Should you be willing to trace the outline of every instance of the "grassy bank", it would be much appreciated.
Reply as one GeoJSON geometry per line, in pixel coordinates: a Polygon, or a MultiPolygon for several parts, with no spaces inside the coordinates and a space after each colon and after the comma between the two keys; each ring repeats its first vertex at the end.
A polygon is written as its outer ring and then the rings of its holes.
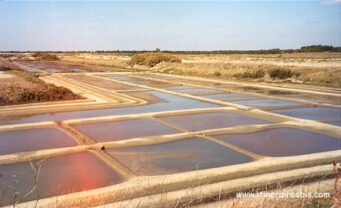
{"type": "MultiPolygon", "coordinates": [[[[322,53],[298,53],[276,54],[171,54],[176,61],[163,61],[158,58],[153,59],[147,57],[146,53],[132,55],[115,53],[93,53],[63,54],[59,55],[63,61],[80,64],[88,64],[102,66],[115,67],[138,71],[150,71],[162,73],[169,73],[183,75],[189,75],[216,78],[230,80],[236,80],[258,82],[293,83],[335,87],[341,87],[341,53],[333,52],[324,52],[322,53]]],[[[156,57],[158,53],[147,53],[148,54],[156,57]]]]}
{"type": "Polygon", "coordinates": [[[67,100],[79,99],[82,97],[75,94],[70,90],[66,88],[62,87],[58,87],[51,84],[47,84],[38,78],[38,76],[21,70],[8,64],[0,64],[6,69],[2,71],[0,75],[0,105],[9,105],[31,103],[67,100]]]}

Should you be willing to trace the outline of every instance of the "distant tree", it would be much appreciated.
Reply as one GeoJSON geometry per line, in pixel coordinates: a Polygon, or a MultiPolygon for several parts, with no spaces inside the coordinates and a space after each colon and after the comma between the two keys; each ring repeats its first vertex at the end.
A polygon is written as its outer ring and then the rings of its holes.
{"type": "Polygon", "coordinates": [[[340,52],[341,50],[341,48],[340,47],[336,47],[327,45],[311,45],[307,46],[304,46],[300,48],[300,51],[303,52],[324,52],[328,51],[335,52],[340,52]]]}
{"type": "Polygon", "coordinates": [[[160,52],[161,50],[158,48],[155,49],[156,52],[160,52]]]}

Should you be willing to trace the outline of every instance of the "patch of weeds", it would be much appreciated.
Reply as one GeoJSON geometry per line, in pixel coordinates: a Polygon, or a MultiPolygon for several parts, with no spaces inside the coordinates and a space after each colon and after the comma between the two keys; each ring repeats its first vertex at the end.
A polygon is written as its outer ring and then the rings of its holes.
{"type": "Polygon", "coordinates": [[[311,208],[330,208],[332,205],[331,201],[325,201],[317,199],[313,199],[311,206],[311,208]]]}
{"type": "Polygon", "coordinates": [[[62,87],[58,87],[52,84],[47,84],[43,81],[38,78],[38,75],[34,75],[24,71],[12,70],[11,73],[12,73],[28,82],[22,86],[17,84],[13,83],[5,88],[0,94],[0,105],[20,104],[36,102],[57,101],[62,100],[66,100],[79,99],[83,97],[73,93],[72,91],[67,88],[62,87]]]}
{"type": "Polygon", "coordinates": [[[32,55],[34,56],[32,57],[38,58],[42,60],[49,61],[57,61],[61,59],[57,56],[53,54],[45,53],[36,53],[32,55]]]}
{"type": "Polygon", "coordinates": [[[47,85],[44,87],[42,87],[38,89],[30,90],[32,89],[20,88],[16,88],[15,91],[9,91],[6,97],[3,97],[0,101],[0,105],[15,104],[19,104],[35,102],[44,102],[49,101],[68,100],[77,99],[81,98],[80,96],[75,94],[70,90],[66,88],[62,87],[57,87],[53,85],[47,85]]]}
{"type": "Polygon", "coordinates": [[[213,75],[217,77],[220,77],[221,75],[221,73],[217,71],[216,72],[215,71],[213,75]]]}
{"type": "Polygon", "coordinates": [[[156,52],[154,53],[147,53],[137,54],[133,55],[130,61],[129,60],[129,65],[133,66],[133,65],[137,64],[139,65],[143,65],[147,66],[152,67],[158,64],[158,63],[165,62],[177,63],[181,63],[181,59],[173,55],[165,53],[156,52]]]}
{"type": "Polygon", "coordinates": [[[276,79],[285,79],[290,78],[294,76],[296,77],[300,76],[300,73],[291,71],[290,69],[285,69],[278,68],[270,70],[269,69],[268,73],[271,78],[276,79]]]}
{"type": "Polygon", "coordinates": [[[237,73],[233,76],[235,77],[240,78],[248,78],[257,79],[262,78],[264,77],[266,73],[262,70],[258,70],[256,71],[247,72],[241,73],[237,73]]]}

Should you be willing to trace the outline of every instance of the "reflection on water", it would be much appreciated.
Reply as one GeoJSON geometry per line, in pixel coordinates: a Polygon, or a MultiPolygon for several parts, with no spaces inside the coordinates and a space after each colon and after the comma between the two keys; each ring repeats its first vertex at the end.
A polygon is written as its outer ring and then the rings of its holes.
{"type": "Polygon", "coordinates": [[[260,155],[277,157],[280,156],[287,156],[307,154],[341,149],[341,140],[331,137],[302,130],[296,129],[282,128],[284,129],[276,129],[266,130],[261,132],[246,134],[230,134],[215,136],[214,137],[218,139],[235,145],[260,155]]]}
{"type": "Polygon", "coordinates": [[[331,122],[328,124],[339,126],[341,126],[341,121],[337,121],[333,122],[331,122]]]}
{"type": "Polygon", "coordinates": [[[189,94],[194,95],[205,95],[216,94],[220,94],[225,93],[224,91],[212,89],[204,88],[194,87],[190,89],[178,89],[172,90],[176,92],[189,94]]]}
{"type": "Polygon", "coordinates": [[[272,107],[287,106],[291,106],[298,105],[298,103],[291,102],[287,101],[280,100],[266,99],[263,99],[259,100],[254,100],[236,101],[232,102],[234,103],[247,106],[258,107],[272,107]]]}
{"type": "Polygon", "coordinates": [[[0,155],[13,153],[16,152],[31,151],[35,150],[44,149],[64,147],[76,145],[76,142],[70,137],[66,134],[57,129],[50,128],[48,129],[39,129],[25,130],[6,132],[0,132],[0,155]]]}
{"type": "Polygon", "coordinates": [[[138,174],[143,175],[152,175],[165,174],[188,171],[198,170],[243,163],[251,161],[252,159],[244,155],[233,150],[209,141],[205,139],[193,138],[189,138],[189,139],[162,144],[143,146],[115,149],[111,149],[105,150],[110,154],[138,174]]]}
{"type": "Polygon", "coordinates": [[[251,117],[249,117],[235,113],[225,112],[214,112],[212,113],[204,113],[196,114],[178,115],[174,116],[160,117],[161,119],[175,124],[190,130],[195,131],[203,130],[208,129],[223,128],[240,125],[249,124],[265,124],[270,122],[258,119],[251,117]]]}
{"type": "Polygon", "coordinates": [[[284,110],[273,110],[272,112],[281,114],[294,117],[305,119],[315,120],[328,119],[340,119],[341,117],[341,109],[332,108],[316,107],[310,107],[308,108],[286,109],[284,110]]]}
{"type": "Polygon", "coordinates": [[[91,153],[79,153],[71,155],[47,159],[43,161],[36,161],[31,164],[29,162],[5,165],[0,165],[0,196],[2,197],[0,201],[0,206],[10,205],[14,199],[14,192],[18,192],[15,201],[22,202],[50,197],[69,193],[89,190],[119,183],[123,181],[122,177],[118,173],[114,171],[91,153]],[[39,171],[39,164],[41,164],[41,170],[39,174],[37,185],[38,189],[34,189],[36,176],[35,171],[39,171]]]}
{"type": "Polygon", "coordinates": [[[177,85],[173,86],[167,87],[164,89],[172,91],[175,90],[189,89],[193,89],[193,87],[192,86],[184,85],[177,85]]]}
{"type": "Polygon", "coordinates": [[[40,61],[36,61],[34,62],[22,62],[21,65],[22,68],[30,72],[39,72],[37,71],[28,67],[30,67],[39,69],[43,71],[54,72],[73,72],[102,71],[109,71],[113,70],[111,68],[90,66],[86,66],[82,65],[82,66],[68,64],[62,63],[55,63],[40,61]]]}
{"type": "Polygon", "coordinates": [[[39,70],[35,70],[35,69],[29,66],[26,66],[22,64],[17,63],[18,66],[24,70],[28,72],[34,73],[35,72],[39,72],[39,70]]]}
{"type": "Polygon", "coordinates": [[[112,122],[100,123],[80,125],[77,126],[77,129],[90,136],[94,139],[101,142],[110,141],[120,140],[125,139],[138,137],[158,135],[179,133],[178,131],[170,127],[166,126],[154,121],[147,119],[135,119],[133,120],[120,121],[112,122]]]}
{"type": "Polygon", "coordinates": [[[126,75],[100,75],[98,76],[104,77],[110,79],[122,81],[130,81],[134,79],[126,75]]]}
{"type": "Polygon", "coordinates": [[[70,69],[74,72],[85,72],[85,70],[84,69],[76,68],[74,68],[70,69]]]}
{"type": "Polygon", "coordinates": [[[212,99],[222,100],[224,101],[241,100],[258,99],[260,99],[260,97],[259,97],[248,95],[233,93],[226,93],[224,94],[210,95],[204,96],[204,97],[212,99]]]}
{"type": "Polygon", "coordinates": [[[334,96],[322,95],[311,95],[305,94],[307,95],[297,96],[295,98],[309,101],[313,102],[322,103],[333,104],[337,105],[341,105],[341,97],[334,96]]]}
{"type": "Polygon", "coordinates": [[[297,95],[300,93],[288,91],[276,90],[271,90],[263,89],[265,90],[260,90],[256,92],[259,93],[268,95],[272,95],[276,96],[276,95],[280,96],[287,95],[297,95]]]}
{"type": "MultiPolygon", "coordinates": [[[[129,77],[131,78],[128,80],[124,80],[127,82],[133,83],[134,84],[143,85],[151,87],[162,88],[173,86],[175,86],[175,84],[167,83],[159,81],[149,80],[141,79],[133,77],[129,77]]],[[[123,80],[120,78],[118,79],[116,79],[117,80],[123,80]]],[[[113,79],[115,80],[115,79],[115,78],[110,78],[113,79]]]]}

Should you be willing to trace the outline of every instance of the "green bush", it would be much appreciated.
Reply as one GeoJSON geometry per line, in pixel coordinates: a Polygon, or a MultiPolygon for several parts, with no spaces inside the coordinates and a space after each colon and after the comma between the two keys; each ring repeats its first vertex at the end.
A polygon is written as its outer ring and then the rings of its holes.
{"type": "Polygon", "coordinates": [[[133,55],[129,63],[131,65],[135,65],[135,64],[148,66],[151,67],[152,67],[162,62],[166,62],[181,63],[181,59],[180,59],[177,57],[176,56],[165,53],[156,52],[154,53],[147,53],[137,54],[133,55]]]}
{"type": "Polygon", "coordinates": [[[242,78],[249,78],[256,79],[261,78],[265,76],[265,72],[262,70],[258,70],[257,71],[247,72],[241,73],[237,73],[233,76],[235,77],[242,78]]]}
{"type": "Polygon", "coordinates": [[[270,77],[274,79],[285,79],[290,78],[296,73],[293,73],[290,69],[286,69],[276,68],[278,69],[273,69],[268,72],[270,77]]]}

